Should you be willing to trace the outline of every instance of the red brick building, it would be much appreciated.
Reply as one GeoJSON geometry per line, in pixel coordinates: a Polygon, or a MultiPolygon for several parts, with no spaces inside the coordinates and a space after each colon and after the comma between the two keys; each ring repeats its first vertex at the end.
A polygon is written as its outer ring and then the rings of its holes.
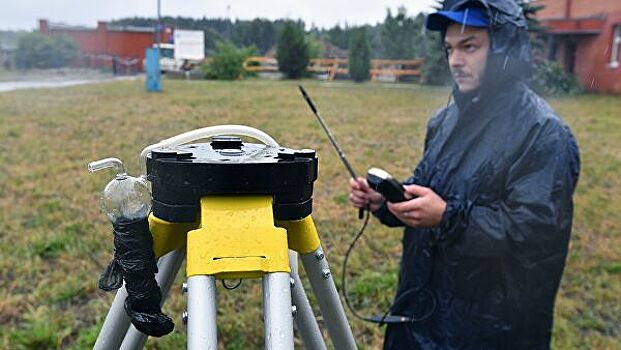
{"type": "MultiPolygon", "coordinates": [[[[96,28],[77,27],[50,23],[42,18],[39,22],[39,29],[42,34],[49,35],[65,35],[74,39],[84,56],[84,64],[89,67],[100,68],[112,68],[114,57],[119,70],[128,69],[141,70],[146,48],[151,47],[156,40],[155,33],[155,28],[128,26],[111,26],[100,20],[96,28]]],[[[167,27],[161,33],[161,42],[169,42],[172,35],[172,29],[167,27]]]]}
{"type": "Polygon", "coordinates": [[[612,93],[621,93],[621,0],[539,0],[535,3],[546,7],[538,13],[538,18],[547,29],[549,57],[563,64],[567,71],[576,75],[584,88],[588,91],[612,93]]]}

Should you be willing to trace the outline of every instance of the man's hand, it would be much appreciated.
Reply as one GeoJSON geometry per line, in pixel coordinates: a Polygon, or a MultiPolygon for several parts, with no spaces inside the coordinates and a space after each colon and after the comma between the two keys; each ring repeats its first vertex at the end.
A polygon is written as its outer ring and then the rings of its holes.
{"type": "Polygon", "coordinates": [[[404,186],[406,191],[413,199],[398,203],[388,203],[388,209],[401,221],[408,226],[412,227],[423,228],[435,227],[440,223],[446,207],[446,202],[432,190],[426,187],[415,185],[404,186]]]}
{"type": "Polygon", "coordinates": [[[368,204],[370,210],[373,212],[378,210],[381,206],[385,198],[379,193],[370,188],[365,178],[359,177],[355,180],[350,178],[350,188],[351,186],[350,200],[355,207],[360,208],[366,208],[368,204]]]}

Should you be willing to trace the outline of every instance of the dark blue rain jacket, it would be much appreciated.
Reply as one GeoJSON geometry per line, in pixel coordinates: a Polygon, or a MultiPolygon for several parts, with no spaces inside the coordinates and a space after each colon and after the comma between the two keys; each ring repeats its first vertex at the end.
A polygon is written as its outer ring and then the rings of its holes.
{"type": "MultiPolygon", "coordinates": [[[[448,203],[440,226],[430,229],[406,228],[403,237],[403,249],[398,289],[391,313],[408,316],[418,320],[412,323],[388,325],[384,349],[549,349],[552,326],[554,303],[567,255],[573,215],[572,196],[578,180],[580,163],[577,145],[570,131],[549,106],[524,83],[522,67],[517,64],[507,68],[492,57],[488,61],[488,69],[480,90],[468,94],[454,93],[455,103],[437,113],[429,122],[423,158],[405,184],[417,184],[431,188],[448,203]]],[[[384,206],[374,213],[386,226],[404,226],[384,206]]],[[[523,45],[524,40],[514,40],[512,45],[523,45]]]]}

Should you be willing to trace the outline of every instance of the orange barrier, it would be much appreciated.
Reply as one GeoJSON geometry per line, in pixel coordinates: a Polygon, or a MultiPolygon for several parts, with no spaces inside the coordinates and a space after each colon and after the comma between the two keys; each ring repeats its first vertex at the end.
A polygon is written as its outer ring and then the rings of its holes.
{"type": "Polygon", "coordinates": [[[334,80],[337,74],[345,75],[349,75],[348,64],[347,59],[331,58],[316,58],[314,59],[310,59],[309,64],[307,70],[314,73],[323,74],[327,74],[327,80],[334,80]]]}
{"type": "MultiPolygon", "coordinates": [[[[393,60],[375,59],[370,61],[371,65],[369,72],[371,80],[376,80],[380,77],[390,76],[398,79],[402,77],[416,77],[420,76],[420,68],[425,61],[421,59],[413,60],[393,60]]],[[[336,58],[315,58],[310,60],[307,70],[312,73],[323,74],[327,74],[327,80],[334,80],[337,75],[349,75],[348,63],[348,59],[336,58]]],[[[244,69],[249,72],[278,72],[278,63],[275,58],[258,56],[253,56],[246,59],[243,65],[244,69]]]]}
{"type": "Polygon", "coordinates": [[[243,64],[244,69],[249,72],[278,72],[278,63],[275,58],[259,56],[251,56],[246,59],[243,64]]]}
{"type": "Polygon", "coordinates": [[[420,68],[425,61],[421,59],[413,60],[378,60],[371,60],[371,65],[370,74],[371,80],[377,80],[381,76],[389,76],[397,78],[409,76],[416,77],[420,77],[420,68]]]}

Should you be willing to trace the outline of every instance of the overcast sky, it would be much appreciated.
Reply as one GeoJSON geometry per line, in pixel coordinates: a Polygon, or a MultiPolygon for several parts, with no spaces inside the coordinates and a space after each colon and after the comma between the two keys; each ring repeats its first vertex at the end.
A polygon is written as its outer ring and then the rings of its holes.
{"type": "MultiPolygon", "coordinates": [[[[161,9],[162,15],[195,17],[243,19],[252,19],[258,17],[273,19],[284,18],[303,19],[307,25],[314,24],[319,27],[330,27],[338,23],[354,25],[367,23],[372,24],[383,20],[387,8],[391,8],[395,13],[397,7],[404,5],[410,15],[424,11],[428,12],[435,0],[258,0],[237,0],[219,1],[197,0],[161,0],[161,9]]],[[[0,30],[34,29],[38,27],[38,18],[45,18],[53,22],[61,22],[71,25],[79,25],[95,27],[98,20],[109,20],[132,16],[155,17],[157,13],[157,0],[0,0],[0,30]]]]}

